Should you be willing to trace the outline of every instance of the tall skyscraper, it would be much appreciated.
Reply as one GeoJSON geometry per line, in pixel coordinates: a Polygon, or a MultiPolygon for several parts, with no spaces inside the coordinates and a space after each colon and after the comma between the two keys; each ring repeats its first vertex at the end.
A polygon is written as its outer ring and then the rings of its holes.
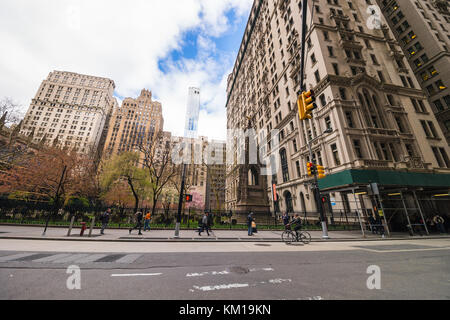
{"type": "Polygon", "coordinates": [[[259,201],[277,212],[318,212],[317,203],[311,188],[312,179],[307,174],[307,162],[311,161],[325,166],[327,177],[318,182],[329,211],[359,212],[365,220],[371,214],[379,214],[380,200],[389,202],[388,214],[392,224],[420,213],[416,197],[432,202],[433,210],[445,212],[449,201],[435,201],[434,194],[448,194],[450,171],[449,148],[424,94],[405,59],[404,55],[381,14],[379,28],[367,22],[375,18],[369,8],[376,1],[362,0],[328,0],[308,1],[307,19],[305,79],[306,88],[315,90],[318,108],[311,120],[299,121],[297,100],[300,89],[300,62],[302,7],[307,1],[281,1],[255,0],[232,74],[228,77],[227,98],[227,125],[229,129],[254,129],[261,154],[278,157],[280,165],[273,176],[259,177],[258,166],[244,166],[237,164],[227,166],[226,203],[228,209],[252,208],[256,187],[263,188],[267,196],[259,201]],[[271,145],[262,138],[272,135],[275,129],[279,132],[279,146],[271,145]],[[381,198],[376,198],[368,187],[369,183],[378,183],[381,198]],[[414,208],[414,212],[405,212],[402,201],[414,208]],[[272,185],[275,185],[276,197],[271,196],[272,185]],[[310,157],[308,145],[310,145],[314,156],[310,157]]]}
{"type": "Polygon", "coordinates": [[[200,89],[191,87],[189,89],[187,109],[186,116],[185,131],[184,136],[187,138],[197,138],[198,134],[198,124],[200,108],[200,89]]]}
{"type": "MultiPolygon", "coordinates": [[[[431,107],[431,111],[435,114],[448,143],[450,143],[450,21],[450,2],[446,0],[435,0],[431,1],[417,0],[378,0],[379,5],[397,40],[400,44],[404,54],[427,97],[431,107]]],[[[420,105],[414,106],[420,110],[420,105]]],[[[400,64],[399,68],[404,67],[400,64]]]]}
{"type": "Polygon", "coordinates": [[[34,143],[43,140],[50,144],[55,143],[82,152],[98,151],[106,122],[114,106],[117,102],[113,96],[115,85],[110,79],[61,71],[54,71],[43,81],[30,105],[21,129],[21,133],[28,136],[32,135],[34,143]]]}
{"type": "Polygon", "coordinates": [[[152,94],[150,91],[143,89],[139,97],[135,99],[131,98],[124,99],[121,107],[115,109],[111,119],[105,145],[105,155],[117,154],[128,151],[133,151],[137,145],[142,145],[151,144],[157,134],[163,130],[164,122],[162,112],[162,107],[161,103],[152,100],[152,94]]]}

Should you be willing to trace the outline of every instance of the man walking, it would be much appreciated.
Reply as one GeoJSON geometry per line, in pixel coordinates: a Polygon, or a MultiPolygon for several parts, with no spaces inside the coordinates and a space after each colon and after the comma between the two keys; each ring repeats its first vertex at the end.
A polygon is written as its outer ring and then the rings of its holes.
{"type": "Polygon", "coordinates": [[[289,224],[289,217],[288,213],[283,213],[282,220],[285,227],[289,224]]]}
{"type": "Polygon", "coordinates": [[[146,231],[150,231],[150,227],[151,213],[149,212],[148,211],[145,217],[144,226],[144,232],[146,231]]]}
{"type": "Polygon", "coordinates": [[[142,225],[143,213],[140,211],[138,211],[135,216],[137,224],[136,225],[134,228],[129,229],[129,234],[131,234],[132,230],[136,229],[140,230],[139,231],[138,235],[142,235],[141,231],[142,225]]]}
{"type": "Polygon", "coordinates": [[[104,235],[104,230],[106,229],[109,222],[111,211],[111,209],[109,208],[102,214],[100,219],[102,223],[101,234],[104,235]]]}
{"type": "Polygon", "coordinates": [[[201,226],[199,230],[199,236],[201,236],[201,231],[202,233],[205,229],[209,237],[208,222],[208,213],[205,213],[202,218],[201,222],[201,226]]]}
{"type": "Polygon", "coordinates": [[[248,230],[248,236],[253,236],[253,228],[252,223],[254,222],[253,213],[254,212],[250,212],[247,218],[248,230]]]}

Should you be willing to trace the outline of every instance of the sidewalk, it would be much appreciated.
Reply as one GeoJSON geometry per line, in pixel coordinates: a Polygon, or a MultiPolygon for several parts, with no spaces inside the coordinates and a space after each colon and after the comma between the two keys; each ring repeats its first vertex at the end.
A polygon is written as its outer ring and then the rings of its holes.
{"type": "MultiPolygon", "coordinates": [[[[175,238],[175,230],[152,230],[146,232],[142,231],[143,235],[139,236],[137,230],[132,231],[130,236],[127,229],[109,229],[105,230],[105,235],[100,235],[100,229],[93,229],[91,238],[89,235],[89,229],[85,231],[84,236],[80,238],[80,228],[73,228],[70,238],[67,236],[68,228],[48,228],[45,236],[42,235],[44,228],[31,226],[14,226],[0,225],[0,239],[18,239],[41,240],[89,241],[130,242],[170,242],[174,241],[197,242],[280,242],[282,231],[260,231],[252,236],[248,236],[246,230],[213,230],[209,237],[204,231],[200,237],[195,230],[180,230],[179,238],[175,238]]],[[[449,234],[436,234],[428,236],[416,236],[412,237],[405,233],[395,233],[388,237],[383,238],[379,235],[375,235],[369,232],[364,239],[360,231],[329,231],[329,239],[326,241],[355,241],[398,240],[450,238],[449,234]]],[[[313,241],[324,241],[322,238],[322,231],[309,231],[313,241]]]]}

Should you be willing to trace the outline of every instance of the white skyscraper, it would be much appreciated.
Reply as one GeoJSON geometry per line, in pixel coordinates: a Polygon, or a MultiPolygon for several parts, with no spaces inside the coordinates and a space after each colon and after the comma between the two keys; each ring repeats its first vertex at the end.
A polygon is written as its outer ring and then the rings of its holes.
{"type": "Polygon", "coordinates": [[[184,136],[187,138],[197,138],[198,132],[198,124],[200,108],[200,89],[192,87],[190,87],[189,92],[187,110],[186,116],[185,131],[184,136]]]}

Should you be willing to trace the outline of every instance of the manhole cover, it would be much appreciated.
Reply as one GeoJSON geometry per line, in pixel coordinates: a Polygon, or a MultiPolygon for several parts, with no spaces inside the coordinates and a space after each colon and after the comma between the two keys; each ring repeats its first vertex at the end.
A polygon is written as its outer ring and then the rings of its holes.
{"type": "Polygon", "coordinates": [[[240,274],[244,274],[249,273],[249,269],[244,267],[233,267],[229,268],[229,270],[230,272],[240,274]]]}
{"type": "Polygon", "coordinates": [[[255,246],[260,246],[269,247],[272,245],[270,244],[255,244],[255,246]]]}

